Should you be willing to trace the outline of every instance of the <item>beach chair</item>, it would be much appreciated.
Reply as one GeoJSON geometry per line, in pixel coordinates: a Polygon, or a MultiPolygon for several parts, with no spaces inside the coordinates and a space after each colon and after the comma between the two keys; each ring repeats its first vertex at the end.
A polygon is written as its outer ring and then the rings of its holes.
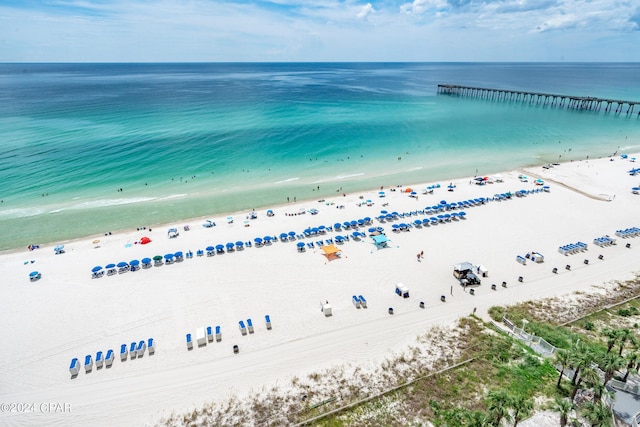
{"type": "Polygon", "coordinates": [[[143,357],[144,353],[146,349],[146,344],[144,340],[142,340],[138,342],[137,349],[136,348],[137,357],[139,358],[143,357]]]}
{"type": "Polygon", "coordinates": [[[78,359],[77,358],[73,358],[70,365],[69,370],[70,372],[73,377],[77,376],[79,373],[80,368],[78,359]]]}
{"type": "Polygon", "coordinates": [[[213,342],[213,331],[211,326],[209,326],[206,328],[206,332],[207,340],[209,343],[213,342]]]}
{"type": "Polygon", "coordinates": [[[355,295],[352,296],[352,301],[355,307],[358,309],[360,308],[360,302],[359,298],[355,295]]]}
{"type": "Polygon", "coordinates": [[[220,326],[216,326],[215,329],[215,334],[216,342],[220,342],[222,338],[221,337],[221,328],[220,326]]]}
{"type": "Polygon", "coordinates": [[[149,355],[153,355],[155,352],[155,342],[153,338],[149,338],[147,347],[148,349],[148,353],[149,355]]]}
{"type": "Polygon", "coordinates": [[[123,362],[127,360],[128,352],[126,343],[121,345],[120,353],[121,361],[123,362]]]}
{"type": "Polygon", "coordinates": [[[86,355],[84,365],[85,373],[87,373],[91,372],[93,365],[92,355],[86,355]]]}
{"type": "Polygon", "coordinates": [[[240,320],[242,321],[239,321],[239,328],[242,334],[242,335],[246,335],[247,333],[246,327],[244,321],[240,320]]]}
{"type": "Polygon", "coordinates": [[[130,345],[129,349],[130,359],[132,360],[136,358],[137,356],[137,344],[136,342],[132,342],[130,345]]]}
{"type": "Polygon", "coordinates": [[[96,368],[98,369],[102,368],[103,364],[104,364],[103,353],[102,351],[98,351],[96,355],[96,361],[95,359],[96,368]]]}
{"type": "Polygon", "coordinates": [[[270,317],[269,315],[265,315],[265,321],[267,330],[271,330],[272,329],[270,317]]]}
{"type": "Polygon", "coordinates": [[[247,325],[249,333],[253,334],[254,332],[254,328],[252,322],[252,321],[249,317],[247,320],[247,325]]]}
{"type": "Polygon", "coordinates": [[[192,338],[191,334],[186,334],[186,343],[188,351],[193,349],[193,345],[192,338]]]}
{"type": "Polygon", "coordinates": [[[196,254],[199,258],[200,257],[204,255],[204,251],[202,250],[197,250],[196,254]]]}
{"type": "Polygon", "coordinates": [[[114,358],[114,353],[112,349],[111,349],[107,351],[105,359],[105,365],[108,369],[113,364],[114,358]]]}
{"type": "Polygon", "coordinates": [[[362,295],[359,295],[358,298],[360,302],[360,304],[363,308],[367,308],[367,303],[365,299],[362,295]]]}

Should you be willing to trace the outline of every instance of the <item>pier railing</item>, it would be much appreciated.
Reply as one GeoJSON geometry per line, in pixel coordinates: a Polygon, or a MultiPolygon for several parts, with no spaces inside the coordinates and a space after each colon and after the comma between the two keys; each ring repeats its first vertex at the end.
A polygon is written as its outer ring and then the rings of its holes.
{"type": "MultiPolygon", "coordinates": [[[[513,101],[534,104],[547,105],[562,108],[580,110],[599,111],[603,109],[607,112],[623,113],[627,115],[633,114],[635,105],[640,105],[640,101],[631,101],[593,97],[575,96],[538,92],[498,89],[446,84],[438,84],[438,94],[443,94],[486,99],[501,101],[513,101]]],[[[640,117],[640,108],[638,114],[640,117]]]]}

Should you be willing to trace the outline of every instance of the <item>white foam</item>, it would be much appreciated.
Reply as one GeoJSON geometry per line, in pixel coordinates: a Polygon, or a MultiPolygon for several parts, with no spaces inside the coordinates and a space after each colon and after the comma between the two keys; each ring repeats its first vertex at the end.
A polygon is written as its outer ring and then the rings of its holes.
{"type": "Polygon", "coordinates": [[[313,182],[314,184],[327,182],[338,181],[365,175],[365,173],[354,173],[356,174],[339,175],[334,177],[323,179],[317,180],[313,182]]]}
{"type": "Polygon", "coordinates": [[[41,214],[45,212],[42,208],[14,208],[12,209],[0,210],[0,218],[16,218],[36,216],[41,214]]]}
{"type": "Polygon", "coordinates": [[[277,181],[275,184],[280,184],[295,181],[301,179],[298,177],[293,177],[295,178],[284,179],[286,180],[277,181]]]}
{"type": "Polygon", "coordinates": [[[95,208],[113,206],[141,203],[156,200],[156,197],[139,197],[135,198],[128,198],[108,199],[104,199],[89,201],[87,201],[71,206],[70,209],[80,209],[95,208]]]}

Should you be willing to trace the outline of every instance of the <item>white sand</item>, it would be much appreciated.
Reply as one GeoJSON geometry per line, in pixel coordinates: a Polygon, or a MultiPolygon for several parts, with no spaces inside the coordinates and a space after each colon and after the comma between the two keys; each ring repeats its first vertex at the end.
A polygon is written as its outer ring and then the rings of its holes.
{"type": "MultiPolygon", "coordinates": [[[[466,209],[467,219],[397,234],[392,232],[390,223],[383,224],[392,247],[377,251],[369,239],[341,244],[342,258],[329,262],[317,249],[298,254],[294,241],[210,257],[194,257],[196,249],[290,231],[302,232],[304,228],[378,215],[381,210],[408,212],[445,200],[452,202],[535,187],[531,174],[529,183],[519,183],[520,170],[503,174],[504,182],[480,186],[459,179],[454,193],[446,190],[447,181],[432,195],[419,194],[418,200],[396,190],[381,200],[374,191],[318,202],[297,203],[274,208],[275,216],[268,218],[263,210],[244,228],[244,213],[236,214],[234,223],[228,225],[223,214],[214,228],[202,228],[203,219],[155,227],[152,231],[93,237],[65,243],[66,254],[54,255],[52,245],[35,250],[5,253],[0,256],[1,300],[0,403],[27,404],[28,411],[0,412],[1,425],[141,425],[207,402],[275,383],[288,383],[291,378],[346,362],[370,365],[405,347],[430,326],[449,324],[474,310],[486,319],[489,306],[570,293],[609,281],[628,279],[638,268],[640,239],[618,239],[617,246],[598,248],[591,243],[595,237],[614,234],[616,229],[639,226],[640,197],[630,191],[640,180],[625,173],[636,164],[617,158],[566,163],[550,169],[532,168],[527,172],[547,179],[552,191],[466,209]],[[193,250],[194,258],[175,264],[91,280],[91,267],[179,251],[193,250]],[[490,272],[473,296],[462,289],[452,275],[452,266],[462,261],[485,265],[490,272]],[[71,378],[67,367],[74,356],[82,363],[85,355],[110,349],[117,353],[113,366],[71,378]],[[185,333],[195,334],[198,327],[221,325],[223,341],[186,351],[185,333]],[[119,346],[152,337],[156,340],[156,355],[120,362],[119,346]],[[579,241],[590,244],[587,253],[565,256],[558,253],[558,246],[579,241]],[[520,265],[514,258],[533,250],[545,254],[545,263],[520,265]],[[241,337],[237,321],[252,318],[256,333],[241,337]],[[412,296],[403,300],[393,293],[396,282],[406,283],[412,296]],[[368,309],[356,309],[350,301],[353,294],[366,296],[368,309]],[[319,215],[284,216],[285,212],[297,212],[302,208],[318,208],[319,215]],[[330,301],[334,316],[326,318],[320,311],[320,300],[330,301]],[[146,235],[153,239],[151,244],[125,246],[146,235]],[[27,275],[34,270],[42,272],[42,279],[31,284],[27,275]],[[169,226],[180,228],[179,238],[166,238],[169,226]],[[270,314],[274,329],[266,331],[263,315],[270,314]],[[366,198],[375,201],[373,206],[356,206],[366,198]],[[241,354],[233,355],[232,344],[239,344],[241,354]],[[424,260],[417,262],[416,254],[424,250],[424,260]],[[419,301],[425,301],[427,309],[419,309],[419,301]],[[390,306],[396,311],[392,317],[386,312],[390,306]],[[183,224],[191,225],[191,231],[182,231],[183,224]]],[[[330,231],[323,239],[337,235],[330,231]]],[[[413,221],[414,217],[393,222],[413,221]]]]}

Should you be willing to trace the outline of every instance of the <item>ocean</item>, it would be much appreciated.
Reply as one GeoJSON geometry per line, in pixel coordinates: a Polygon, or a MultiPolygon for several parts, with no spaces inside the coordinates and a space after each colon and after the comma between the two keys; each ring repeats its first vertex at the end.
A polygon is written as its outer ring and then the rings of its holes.
{"type": "Polygon", "coordinates": [[[338,193],[352,193],[391,185],[433,182],[514,169],[518,167],[638,151],[640,147],[640,104],[633,115],[563,109],[544,105],[451,96],[436,93],[440,83],[640,101],[640,64],[490,63],[199,63],[191,64],[0,64],[0,231],[0,251],[194,218],[219,215],[267,206],[315,200],[338,193]]]}

